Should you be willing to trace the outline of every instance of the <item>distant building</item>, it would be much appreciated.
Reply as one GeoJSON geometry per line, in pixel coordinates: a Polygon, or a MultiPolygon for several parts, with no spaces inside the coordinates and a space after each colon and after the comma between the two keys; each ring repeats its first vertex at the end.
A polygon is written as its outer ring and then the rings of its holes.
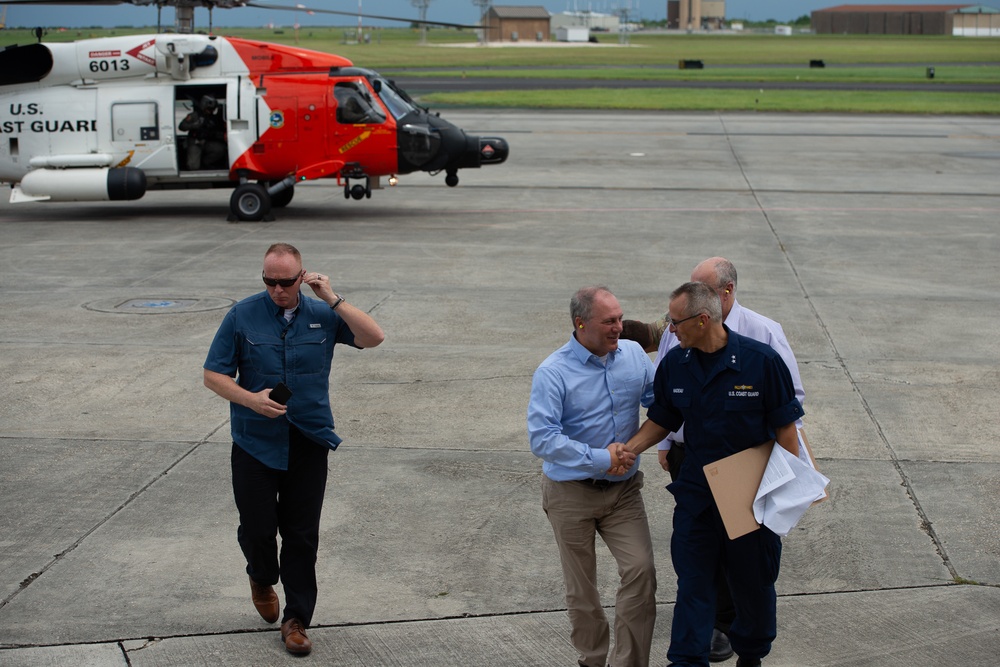
{"type": "Polygon", "coordinates": [[[948,35],[977,36],[1000,36],[1000,10],[982,5],[954,4],[926,5],[901,5],[851,4],[816,10],[811,13],[811,25],[813,32],[820,34],[948,35]]]}
{"type": "Polygon", "coordinates": [[[978,5],[974,5],[957,10],[954,14],[952,35],[957,36],[986,37],[1000,37],[1000,9],[978,5]]]}
{"type": "Polygon", "coordinates": [[[667,15],[668,27],[684,30],[712,30],[721,29],[725,22],[725,0],[668,0],[667,7],[667,15]]]}
{"type": "Polygon", "coordinates": [[[596,32],[615,32],[619,31],[620,20],[619,16],[589,11],[567,11],[551,15],[550,25],[553,32],[558,32],[559,28],[575,28],[584,27],[596,32]]]}
{"type": "Polygon", "coordinates": [[[480,24],[484,26],[484,41],[521,41],[525,40],[538,41],[548,40],[551,33],[550,21],[552,15],[542,6],[491,6],[483,17],[480,24]]]}

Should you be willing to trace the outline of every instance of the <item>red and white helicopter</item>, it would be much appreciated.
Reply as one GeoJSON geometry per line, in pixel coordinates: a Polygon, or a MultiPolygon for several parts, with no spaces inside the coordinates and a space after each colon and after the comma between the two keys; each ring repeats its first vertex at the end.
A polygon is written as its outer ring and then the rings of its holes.
{"type": "MultiPolygon", "coordinates": [[[[457,170],[503,163],[510,152],[503,138],[473,136],[418,105],[389,80],[340,56],[276,44],[187,32],[89,39],[68,43],[38,43],[0,49],[0,182],[12,184],[11,202],[136,200],[150,190],[231,187],[230,220],[253,221],[271,219],[271,209],[289,204],[297,183],[317,179],[335,179],[347,198],[369,198],[384,176],[394,185],[399,174],[445,171],[447,186],[458,185],[457,170]],[[186,146],[193,139],[179,128],[189,111],[207,97],[215,101],[224,124],[224,157],[216,166],[188,165],[186,146]]],[[[178,28],[191,30],[194,7],[275,6],[230,0],[122,0],[134,4],[175,5],[178,28]]],[[[48,5],[54,0],[25,0],[48,5]]],[[[320,13],[349,14],[316,9],[320,13]]]]}

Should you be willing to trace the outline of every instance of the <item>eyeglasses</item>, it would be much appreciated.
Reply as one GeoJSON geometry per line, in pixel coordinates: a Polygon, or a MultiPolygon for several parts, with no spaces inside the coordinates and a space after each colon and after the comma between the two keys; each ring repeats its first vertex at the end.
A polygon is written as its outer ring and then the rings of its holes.
{"type": "Polygon", "coordinates": [[[696,314],[680,320],[673,320],[668,314],[665,318],[665,321],[668,327],[670,326],[677,327],[682,323],[695,318],[700,317],[701,313],[696,314]]]}
{"type": "Polygon", "coordinates": [[[262,271],[262,279],[265,284],[270,287],[280,286],[286,288],[291,287],[298,281],[301,276],[297,276],[293,278],[282,279],[266,277],[262,271]]]}

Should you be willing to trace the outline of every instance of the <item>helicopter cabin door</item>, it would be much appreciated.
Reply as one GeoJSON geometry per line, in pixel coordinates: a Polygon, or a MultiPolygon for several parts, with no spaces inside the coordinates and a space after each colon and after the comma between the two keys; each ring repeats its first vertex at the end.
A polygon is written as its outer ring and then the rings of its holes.
{"type": "Polygon", "coordinates": [[[149,176],[175,175],[178,171],[174,141],[172,90],[168,87],[149,87],[135,89],[100,89],[98,95],[98,107],[101,111],[97,119],[99,143],[119,161],[114,166],[128,166],[142,169],[149,176]]]}
{"type": "MultiPolygon", "coordinates": [[[[232,139],[228,130],[231,121],[237,131],[246,130],[246,123],[241,120],[241,110],[235,105],[231,110],[227,101],[227,85],[222,83],[178,85],[175,94],[172,128],[177,130],[175,141],[179,168],[182,176],[186,173],[197,172],[197,178],[203,178],[207,175],[228,177],[229,167],[229,143],[232,139]]],[[[232,99],[241,99],[237,89],[232,99]]]]}

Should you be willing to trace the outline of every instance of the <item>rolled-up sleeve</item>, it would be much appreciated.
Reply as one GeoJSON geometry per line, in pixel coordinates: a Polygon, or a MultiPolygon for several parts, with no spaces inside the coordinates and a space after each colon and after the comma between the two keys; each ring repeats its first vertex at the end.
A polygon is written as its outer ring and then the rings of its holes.
{"type": "Polygon", "coordinates": [[[669,375],[668,362],[665,358],[656,370],[653,386],[654,394],[654,399],[647,412],[647,418],[656,424],[672,432],[678,430],[684,422],[684,418],[679,408],[672,403],[669,385],[669,375]]]}
{"type": "Polygon", "coordinates": [[[803,407],[796,395],[796,391],[790,371],[781,356],[776,355],[765,362],[768,366],[765,378],[765,408],[768,425],[772,428],[777,428],[796,421],[802,418],[804,414],[803,407]]]}
{"type": "Polygon", "coordinates": [[[611,454],[602,444],[594,447],[590,444],[573,439],[564,432],[563,413],[565,402],[565,385],[560,379],[557,372],[550,368],[542,367],[534,373],[527,415],[527,423],[530,446],[533,454],[544,461],[567,468],[579,470],[591,476],[602,474],[611,467],[611,454]]]}

